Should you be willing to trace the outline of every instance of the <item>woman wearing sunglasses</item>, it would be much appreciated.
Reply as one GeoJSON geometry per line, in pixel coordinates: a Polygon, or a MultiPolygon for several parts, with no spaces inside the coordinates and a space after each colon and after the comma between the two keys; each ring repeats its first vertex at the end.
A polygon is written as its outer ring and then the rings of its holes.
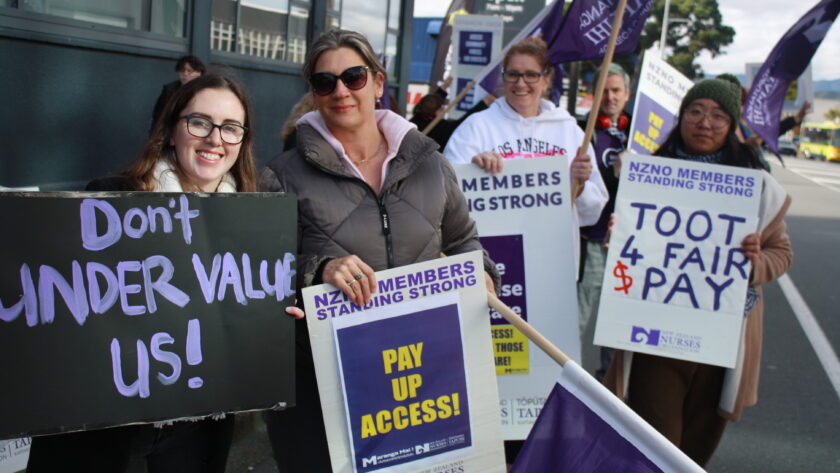
{"type": "MultiPolygon", "coordinates": [[[[743,409],[756,403],[761,352],[763,319],[763,301],[761,285],[777,278],[787,271],[792,261],[792,252],[784,218],[790,203],[790,197],[768,172],[764,174],[759,220],[759,232],[746,236],[740,247],[752,265],[748,292],[744,308],[745,329],[742,335],[742,356],[733,370],[710,365],[638,353],[616,351],[604,383],[628,403],[630,407],[702,467],[709,461],[721,438],[727,421],[739,421],[743,409]]],[[[688,91],[681,104],[678,123],[656,154],[691,161],[757,169],[764,169],[755,149],[739,141],[735,131],[739,122],[741,108],[739,87],[725,80],[710,79],[699,82],[688,91]]]]}
{"type": "MultiPolygon", "coordinates": [[[[376,103],[384,92],[385,72],[365,37],[354,31],[334,30],[324,34],[311,47],[302,72],[310,85],[317,110],[304,115],[297,123],[297,147],[272,160],[260,176],[261,190],[294,192],[299,198],[299,224],[298,287],[328,282],[344,292],[355,304],[366,305],[377,288],[375,271],[438,258],[440,253],[455,254],[481,249],[474,222],[469,218],[465,201],[451,169],[432,140],[422,135],[412,123],[389,111],[376,109],[376,103]]],[[[296,408],[267,415],[269,432],[280,471],[327,472],[331,470],[306,323],[300,319],[297,329],[296,408]]],[[[493,263],[485,256],[485,270],[496,275],[493,263]]]]}
{"type": "MultiPolygon", "coordinates": [[[[244,90],[236,81],[217,75],[204,75],[185,84],[175,92],[163,110],[140,156],[129,169],[116,176],[94,180],[85,188],[92,191],[217,192],[256,191],[255,161],[251,151],[250,114],[244,90]]],[[[35,473],[64,471],[71,472],[117,473],[128,471],[131,458],[142,458],[146,464],[144,471],[151,473],[224,473],[234,428],[233,415],[219,420],[207,419],[169,422],[159,427],[150,424],[126,426],[39,437],[33,440],[27,471],[35,473]]]]}
{"type": "Polygon", "coordinates": [[[538,38],[527,38],[509,48],[503,59],[503,72],[504,96],[498,99],[485,111],[474,114],[455,130],[443,153],[452,164],[472,162],[493,175],[503,172],[503,160],[540,157],[561,156],[569,158],[570,176],[578,189],[573,206],[573,231],[576,256],[579,252],[579,226],[595,225],[609,197],[590,148],[588,153],[577,155],[584,136],[575,119],[565,110],[544,99],[553,82],[553,72],[545,42],[538,38]]]}

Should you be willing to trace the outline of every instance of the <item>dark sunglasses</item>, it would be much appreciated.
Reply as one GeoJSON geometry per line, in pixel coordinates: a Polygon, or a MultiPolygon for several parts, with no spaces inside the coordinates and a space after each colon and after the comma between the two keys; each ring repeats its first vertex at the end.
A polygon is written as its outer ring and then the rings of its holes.
{"type": "Polygon", "coordinates": [[[345,70],[339,75],[326,72],[313,73],[309,78],[310,84],[314,93],[318,95],[325,96],[331,94],[335,89],[339,78],[347,88],[351,90],[359,90],[365,87],[368,77],[368,66],[354,66],[345,70]]]}

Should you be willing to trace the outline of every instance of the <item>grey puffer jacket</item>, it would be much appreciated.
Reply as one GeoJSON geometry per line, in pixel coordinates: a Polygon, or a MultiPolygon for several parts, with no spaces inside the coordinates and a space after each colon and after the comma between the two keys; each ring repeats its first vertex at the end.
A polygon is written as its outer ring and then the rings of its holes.
{"type": "MultiPolygon", "coordinates": [[[[320,271],[323,264],[330,259],[355,254],[376,271],[438,258],[441,253],[452,255],[481,249],[474,221],[469,217],[465,199],[457,184],[453,169],[437,149],[437,143],[413,129],[406,134],[395,157],[390,161],[387,175],[379,197],[366,182],[349,172],[336,152],[312,126],[299,124],[297,128],[298,147],[282,154],[272,160],[260,175],[259,183],[262,191],[293,192],[298,196],[299,218],[299,251],[297,265],[299,288],[320,283],[320,271]]],[[[484,252],[484,266],[499,288],[499,277],[494,264],[484,252]]]]}

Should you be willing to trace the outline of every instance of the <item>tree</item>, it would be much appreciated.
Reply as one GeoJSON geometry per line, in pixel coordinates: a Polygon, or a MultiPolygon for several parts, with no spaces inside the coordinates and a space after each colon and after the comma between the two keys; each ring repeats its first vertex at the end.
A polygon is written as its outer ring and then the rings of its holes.
{"type": "Polygon", "coordinates": [[[824,115],[827,120],[836,121],[836,120],[840,120],[840,109],[829,109],[824,115]]]}
{"type": "MultiPolygon", "coordinates": [[[[702,68],[693,62],[703,50],[708,51],[713,58],[721,54],[721,48],[732,43],[735,33],[733,28],[723,24],[717,0],[671,0],[666,43],[672,49],[666,61],[691,79],[705,76],[702,68]]],[[[641,50],[648,49],[660,40],[665,0],[654,0],[654,5],[640,41],[641,50]]]]}

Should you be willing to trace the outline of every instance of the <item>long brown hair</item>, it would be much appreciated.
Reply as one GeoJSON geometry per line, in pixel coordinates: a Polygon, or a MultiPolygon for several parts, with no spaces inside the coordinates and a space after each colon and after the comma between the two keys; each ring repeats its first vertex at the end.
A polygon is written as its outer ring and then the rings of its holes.
{"type": "Polygon", "coordinates": [[[179,121],[183,111],[197,93],[205,89],[222,89],[231,91],[239,100],[245,112],[245,120],[243,125],[249,129],[242,141],[238,157],[229,171],[236,180],[238,192],[253,192],[257,190],[255,161],[252,151],[252,129],[250,107],[243,86],[231,78],[215,74],[207,74],[199,77],[179,87],[170,99],[153,127],[151,134],[140,155],[122,175],[128,179],[134,189],[142,191],[151,191],[155,189],[154,169],[160,160],[167,160],[176,174],[185,191],[201,191],[200,187],[190,181],[178,164],[174,147],[169,144],[175,127],[179,121]]]}

